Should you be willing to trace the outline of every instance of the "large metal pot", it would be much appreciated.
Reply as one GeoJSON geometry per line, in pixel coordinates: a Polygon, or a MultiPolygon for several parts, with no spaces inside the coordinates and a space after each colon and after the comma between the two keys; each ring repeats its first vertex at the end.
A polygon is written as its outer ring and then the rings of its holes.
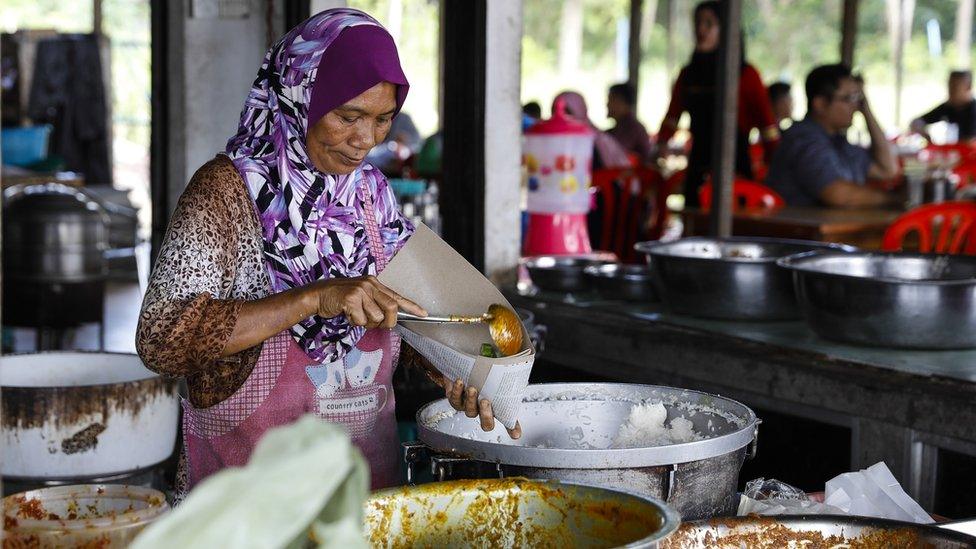
{"type": "Polygon", "coordinates": [[[895,548],[968,549],[976,548],[976,537],[930,525],[922,525],[884,519],[850,516],[812,515],[764,517],[757,516],[720,518],[713,520],[686,522],[671,536],[660,544],[663,549],[697,549],[701,547],[740,547],[776,549],[786,547],[862,547],[895,548]]]}
{"type": "Polygon", "coordinates": [[[20,482],[45,483],[88,480],[127,474],[157,465],[172,454],[175,444],[179,407],[176,381],[163,379],[146,369],[138,357],[132,354],[71,352],[0,356],[0,471],[4,477],[20,482]]]}
{"type": "Polygon", "coordinates": [[[642,242],[635,245],[636,250],[648,256],[655,288],[668,307],[675,313],[701,317],[734,320],[786,320],[800,317],[789,273],[776,265],[777,258],[817,249],[854,250],[850,247],[819,242],[757,237],[710,238],[692,237],[670,242],[642,242]]]}
{"type": "Polygon", "coordinates": [[[426,450],[435,452],[430,464],[436,480],[483,476],[520,476],[567,481],[631,491],[664,500],[687,518],[702,518],[733,512],[739,472],[748,451],[754,453],[759,421],[748,407],[729,399],[700,392],[660,386],[611,383],[556,383],[530,385],[526,391],[519,418],[523,433],[519,440],[512,440],[501,426],[486,434],[476,422],[455,411],[444,398],[422,407],[417,414],[419,437],[424,447],[407,445],[407,466],[416,467],[426,450]],[[668,412],[668,422],[680,416],[689,419],[705,440],[670,445],[639,448],[609,448],[635,403],[662,401],[668,412]]]}
{"type": "Polygon", "coordinates": [[[82,282],[104,278],[106,271],[106,263],[103,255],[108,246],[108,216],[98,203],[83,192],[63,184],[50,183],[42,185],[25,185],[10,187],[4,191],[3,252],[5,277],[27,282],[56,282],[61,283],[82,282]]]}
{"type": "Polygon", "coordinates": [[[961,256],[940,256],[905,253],[870,253],[842,254],[831,251],[798,255],[782,259],[779,264],[792,271],[801,308],[811,328],[825,338],[866,345],[902,348],[933,349],[976,348],[976,258],[961,256]]]}
{"type": "Polygon", "coordinates": [[[105,278],[107,273],[107,261],[103,254],[108,246],[108,217],[98,203],[79,190],[58,182],[40,185],[17,185],[4,190],[3,227],[3,316],[5,324],[40,327],[68,327],[84,322],[101,322],[105,278]]]}
{"type": "Polygon", "coordinates": [[[367,537],[372,547],[470,547],[499,548],[505,547],[644,548],[655,547],[678,527],[680,519],[676,513],[660,501],[631,493],[569,483],[534,481],[523,479],[453,481],[395,488],[374,493],[366,502],[365,524],[367,537]]]}

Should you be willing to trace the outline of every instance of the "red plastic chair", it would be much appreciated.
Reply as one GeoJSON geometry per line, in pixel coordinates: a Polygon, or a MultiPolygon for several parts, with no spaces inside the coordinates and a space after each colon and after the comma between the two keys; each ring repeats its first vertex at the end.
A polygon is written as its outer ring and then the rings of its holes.
{"type": "MultiPolygon", "coordinates": [[[[772,189],[764,185],[746,179],[736,178],[733,185],[733,209],[746,208],[777,208],[785,205],[784,199],[772,189]]],[[[712,186],[710,175],[699,190],[699,201],[702,209],[706,210],[710,208],[712,200],[712,186]]]]}
{"type": "Polygon", "coordinates": [[[957,143],[955,144],[930,144],[926,146],[924,150],[933,153],[947,154],[953,152],[957,153],[961,161],[964,162],[976,160],[976,145],[969,143],[957,143]]]}
{"type": "Polygon", "coordinates": [[[959,188],[970,186],[976,183],[976,160],[970,160],[962,162],[953,169],[953,173],[959,177],[959,188]]]}
{"type": "Polygon", "coordinates": [[[666,188],[670,194],[681,193],[686,175],[687,169],[681,169],[671,174],[665,182],[666,188]]]}
{"type": "Polygon", "coordinates": [[[752,170],[752,174],[755,180],[760,181],[765,180],[768,170],[768,166],[766,165],[765,150],[764,144],[761,142],[749,144],[749,152],[750,162],[752,170]]]}
{"type": "Polygon", "coordinates": [[[976,203],[968,202],[946,202],[937,204],[924,205],[902,215],[887,228],[882,241],[882,251],[901,251],[907,235],[915,231],[918,236],[918,251],[922,253],[959,254],[976,255],[976,203]]]}
{"type": "Polygon", "coordinates": [[[659,238],[663,231],[667,215],[666,200],[666,186],[660,173],[653,169],[640,167],[631,169],[603,169],[593,171],[592,186],[596,191],[599,210],[595,213],[602,218],[596,235],[590,234],[596,248],[612,252],[626,263],[634,263],[639,259],[632,246],[640,240],[659,238]]]}

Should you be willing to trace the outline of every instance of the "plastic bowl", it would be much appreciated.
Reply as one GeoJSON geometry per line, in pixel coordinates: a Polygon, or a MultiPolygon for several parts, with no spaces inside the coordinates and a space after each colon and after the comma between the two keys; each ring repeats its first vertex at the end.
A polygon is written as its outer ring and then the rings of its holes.
{"type": "Polygon", "coordinates": [[[48,146],[49,136],[52,128],[48,125],[41,126],[6,128],[0,131],[0,152],[4,164],[25,167],[44,159],[48,156],[48,146]]]}
{"type": "Polygon", "coordinates": [[[149,524],[167,512],[169,507],[162,492],[148,488],[136,486],[100,485],[72,485],[39,489],[8,496],[3,501],[5,532],[4,546],[25,547],[97,547],[102,548],[125,547],[149,524]]]}

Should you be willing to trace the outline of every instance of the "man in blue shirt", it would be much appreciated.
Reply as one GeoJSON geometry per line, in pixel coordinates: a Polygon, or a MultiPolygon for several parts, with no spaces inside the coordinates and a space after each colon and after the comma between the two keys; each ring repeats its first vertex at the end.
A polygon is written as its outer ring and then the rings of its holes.
{"type": "Polygon", "coordinates": [[[898,170],[893,153],[863,94],[863,81],[852,75],[848,67],[839,64],[816,67],[808,76],[805,85],[808,102],[808,110],[806,118],[790,127],[783,135],[781,142],[773,157],[765,183],[782,195],[789,206],[821,206],[847,208],[862,208],[892,206],[898,202],[898,196],[864,185],[868,179],[889,179],[897,176],[898,170]],[[858,110],[864,118],[871,138],[871,147],[867,149],[851,144],[846,137],[846,132],[852,124],[854,114],[858,110]]]}

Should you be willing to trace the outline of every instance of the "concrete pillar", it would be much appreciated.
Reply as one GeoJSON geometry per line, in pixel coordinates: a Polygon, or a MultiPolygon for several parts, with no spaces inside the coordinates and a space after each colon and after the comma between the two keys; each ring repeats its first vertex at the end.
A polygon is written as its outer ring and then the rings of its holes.
{"type": "Polygon", "coordinates": [[[520,63],[522,31],[522,0],[509,0],[505,2],[489,2],[487,12],[487,41],[485,93],[485,232],[485,273],[496,283],[514,281],[520,254],[520,218],[521,148],[520,63]]]}
{"type": "MultiPolygon", "coordinates": [[[[154,250],[157,250],[170,215],[187,183],[197,169],[224,149],[227,141],[236,131],[244,102],[267,50],[267,3],[263,0],[251,0],[244,17],[222,17],[213,13],[197,16],[184,3],[153,0],[153,44],[164,44],[165,51],[154,51],[153,62],[161,68],[153,74],[153,119],[154,143],[152,147],[153,229],[154,250]]],[[[272,34],[276,38],[281,34],[283,15],[280,4],[271,15],[272,34]]]]}
{"type": "Polygon", "coordinates": [[[266,39],[265,4],[264,0],[251,0],[251,8],[247,17],[237,19],[187,18],[184,39],[184,65],[185,123],[182,127],[185,134],[186,182],[202,164],[224,149],[227,140],[236,132],[243,104],[267,50],[266,39]]]}

